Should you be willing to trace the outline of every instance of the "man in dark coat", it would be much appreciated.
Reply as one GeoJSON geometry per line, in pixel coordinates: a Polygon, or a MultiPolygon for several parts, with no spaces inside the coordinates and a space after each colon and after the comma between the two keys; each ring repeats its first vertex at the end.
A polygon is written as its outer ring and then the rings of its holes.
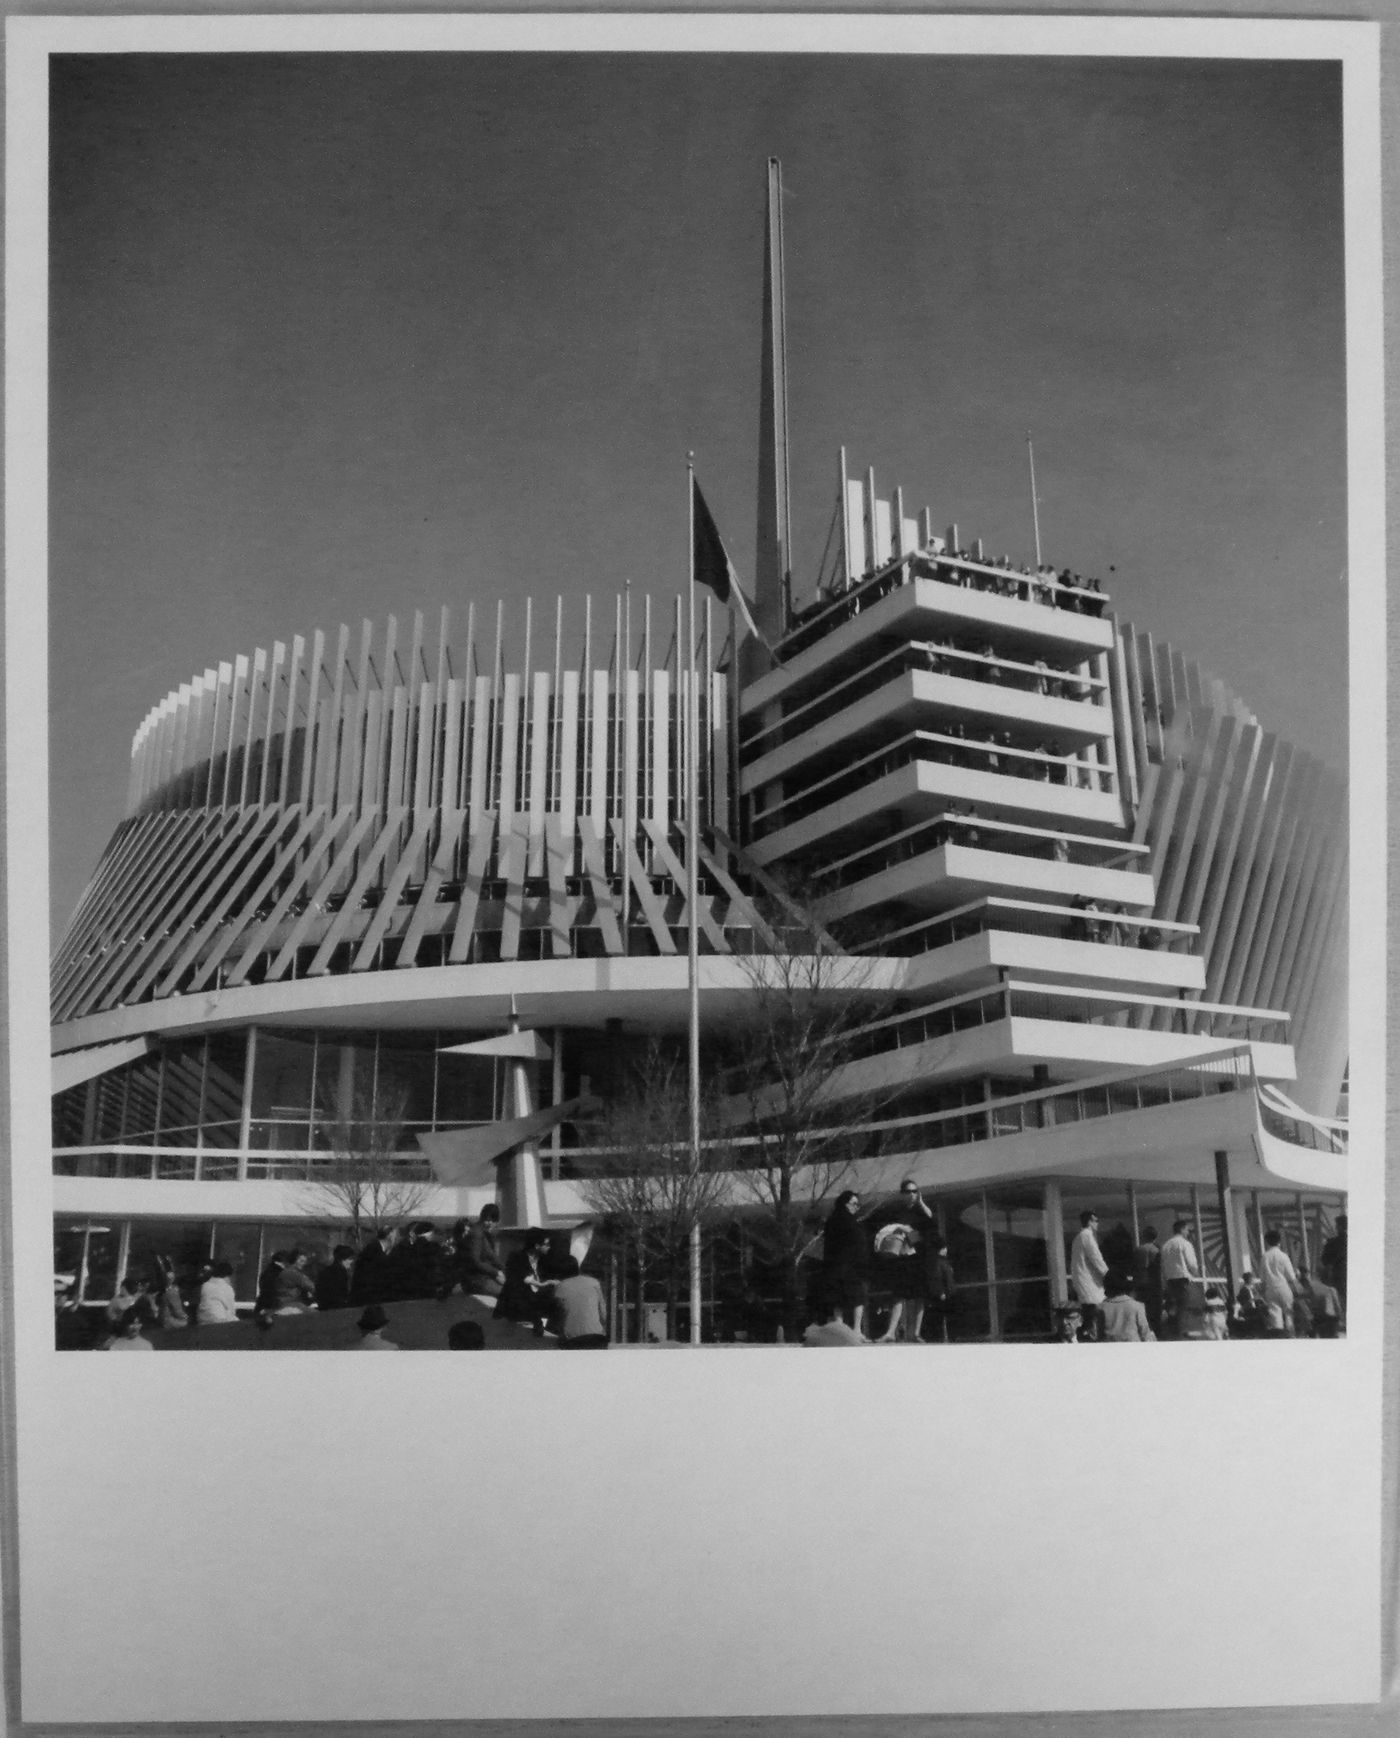
{"type": "Polygon", "coordinates": [[[390,1265],[390,1253],[395,1235],[391,1228],[383,1227],[378,1230],[356,1258],[351,1285],[351,1303],[358,1306],[383,1303],[391,1293],[393,1275],[390,1265]]]}
{"type": "Polygon", "coordinates": [[[315,1297],[318,1308],[323,1311],[350,1307],[352,1299],[352,1275],[351,1268],[354,1252],[348,1245],[335,1246],[332,1262],[321,1270],[315,1282],[315,1297]]]}

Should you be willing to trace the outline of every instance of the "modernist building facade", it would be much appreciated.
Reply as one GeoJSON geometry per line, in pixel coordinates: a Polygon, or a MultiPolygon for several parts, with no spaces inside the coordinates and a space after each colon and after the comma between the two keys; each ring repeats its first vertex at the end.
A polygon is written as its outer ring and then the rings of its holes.
{"type": "Polygon", "coordinates": [[[830,1114],[873,1121],[850,1180],[874,1195],[912,1174],[938,1205],[972,1338],[1039,1333],[1064,1289],[1064,1247],[1082,1209],[1095,1208],[1108,1246],[1186,1216],[1210,1272],[1239,1275],[1274,1224],[1315,1257],[1346,1197],[1346,805],[1343,779],[1273,733],[1223,684],[1115,613],[1102,588],[1062,569],[1004,561],[841,467],[839,561],[811,608],[790,608],[780,238],[770,224],[756,614],[776,653],[734,646],[717,610],[704,613],[696,674],[685,668],[682,610],[520,611],[508,632],[501,604],[472,601],[456,638],[448,617],[312,633],[209,667],[156,704],[133,738],[128,805],[57,950],[52,970],[56,1252],[95,1295],[151,1252],[232,1258],[248,1298],[265,1255],[325,1216],[326,1107],[393,1103],[403,1171],[428,1183],[420,1215],[450,1221],[501,1198],[516,1223],[576,1224],[591,1212],[580,1174],[607,1162],[566,1119],[501,1154],[488,1130],[519,1114],[521,1069],[539,1107],[616,1090],[621,1039],[684,1031],[687,1015],[687,710],[699,715],[696,830],[701,1028],[742,1031],[754,991],[748,956],[776,945],[760,897],[774,876],[801,887],[819,924],[863,962],[879,1013],[829,1087],[830,1114]],[[503,1032],[512,1013],[538,1036],[533,1061],[465,1054],[459,1046],[503,1032]],[[440,1156],[477,1129],[475,1170],[440,1156]]]}
{"type": "MultiPolygon", "coordinates": [[[[879,500],[870,478],[847,491],[849,572],[789,628],[773,666],[735,691],[715,626],[702,634],[699,855],[702,1025],[744,1021],[745,954],[769,944],[759,893],[768,870],[801,882],[820,921],[869,960],[882,1008],[865,1047],[832,1084],[833,1112],[880,1089],[879,1152],[852,1179],[876,1190],[913,1173],[942,1206],[972,1333],[1037,1329],[1062,1282],[1063,1226],[1092,1204],[1110,1235],[1185,1214],[1197,1225],[1208,1267],[1245,1264],[1271,1222],[1316,1252],[1345,1193],[1344,1135],[1334,1117],[1345,1068],[1345,831],[1341,780],[1264,729],[1233,696],[1170,648],[1114,618],[1104,594],[991,562],[879,500]],[[1227,1155],[1224,1216],[1216,1154],[1227,1155]]],[[[54,1183],[60,1260],[76,1267],[84,1243],[90,1292],[152,1250],[233,1257],[248,1291],[264,1254],[328,1211],[314,1193],[330,1097],[396,1104],[406,1174],[429,1174],[418,1137],[510,1118],[506,1063],[455,1052],[518,1018],[545,1038],[533,1085],[543,1106],[610,1088],[621,1034],[683,1030],[686,1016],[686,671],[675,658],[678,619],[628,621],[619,599],[605,628],[587,611],[581,662],[566,669],[559,609],[512,671],[499,609],[485,631],[472,608],[461,641],[395,625],[293,640],[203,672],[157,705],[135,733],[129,804],[54,959],[54,1183]]],[[[508,1216],[565,1226],[588,1216],[575,1131],[557,1124],[540,1142],[537,1205],[508,1216]]],[[[489,1164],[475,1182],[438,1182],[420,1210],[444,1221],[477,1211],[502,1188],[489,1164]]]]}

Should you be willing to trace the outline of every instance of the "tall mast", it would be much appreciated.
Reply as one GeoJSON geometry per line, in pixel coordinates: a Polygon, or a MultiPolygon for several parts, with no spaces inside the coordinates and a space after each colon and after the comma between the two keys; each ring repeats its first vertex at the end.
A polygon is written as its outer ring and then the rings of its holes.
{"type": "Polygon", "coordinates": [[[781,166],[777,158],[768,159],[763,298],[757,536],[755,575],[755,619],[759,628],[774,642],[784,634],[788,622],[791,546],[785,299],[781,166]]]}

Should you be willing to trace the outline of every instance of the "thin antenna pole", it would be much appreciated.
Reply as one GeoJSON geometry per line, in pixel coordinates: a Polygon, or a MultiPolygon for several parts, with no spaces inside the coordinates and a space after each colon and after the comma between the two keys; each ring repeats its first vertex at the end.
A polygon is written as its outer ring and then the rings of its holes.
{"type": "MultiPolygon", "coordinates": [[[[696,655],[695,538],[694,532],[695,494],[693,453],[687,460],[688,537],[688,656],[686,688],[686,766],[688,965],[689,1111],[689,1136],[691,1175],[698,1185],[701,1158],[700,1139],[700,1079],[698,965],[698,749],[699,729],[696,655]]],[[[697,1216],[690,1227],[690,1344],[699,1345],[701,1338],[700,1229],[697,1216]]]]}
{"type": "Polygon", "coordinates": [[[1029,468],[1031,500],[1033,515],[1036,563],[1038,569],[1042,564],[1042,554],[1038,510],[1038,503],[1035,474],[1032,436],[1028,429],[1026,436],[1029,468]]]}

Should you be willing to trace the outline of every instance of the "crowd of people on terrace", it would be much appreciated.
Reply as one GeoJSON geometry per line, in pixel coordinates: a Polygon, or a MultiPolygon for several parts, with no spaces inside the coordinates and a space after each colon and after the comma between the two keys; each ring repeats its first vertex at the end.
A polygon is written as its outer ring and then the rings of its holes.
{"type": "MultiPolygon", "coordinates": [[[[495,1319],[525,1325],[539,1338],[555,1338],[567,1349],[608,1345],[607,1312],[600,1281],[582,1273],[576,1257],[554,1253],[549,1231],[527,1230],[521,1246],[508,1252],[498,1244],[499,1208],[489,1202],[475,1221],[461,1219],[446,1233],[429,1221],[377,1230],[358,1251],[347,1244],[335,1245],[330,1260],[314,1267],[309,1252],[297,1246],[274,1252],[260,1274],[251,1320],[269,1330],[278,1318],[321,1312],[358,1310],[362,1349],[387,1349],[388,1304],[464,1295],[489,1306],[495,1319]]],[[[145,1274],[132,1270],[121,1277],[105,1310],[96,1350],[154,1349],[144,1332],[220,1326],[240,1319],[233,1286],[234,1269],[228,1261],[207,1261],[181,1279],[170,1257],[158,1254],[145,1274]]],[[[57,1296],[60,1343],[75,1349],[82,1343],[74,1285],[57,1296]]]]}
{"type": "MultiPolygon", "coordinates": [[[[1265,1231],[1259,1273],[1246,1269],[1233,1300],[1224,1286],[1203,1280],[1189,1220],[1175,1220],[1170,1238],[1159,1245],[1155,1228],[1145,1226],[1129,1267],[1112,1268],[1098,1245],[1098,1214],[1085,1209],[1069,1252],[1067,1300],[1053,1311],[1053,1342],[1136,1342],[1241,1338],[1336,1338],[1345,1331],[1347,1272],[1347,1218],[1339,1215],[1335,1234],[1323,1245],[1316,1274],[1302,1257],[1295,1263],[1277,1227],[1265,1231]]],[[[855,1346],[896,1341],[948,1340],[956,1299],[955,1278],[935,1215],[915,1181],[906,1178],[893,1205],[867,1219],[858,1192],[848,1188],[837,1199],[824,1228],[821,1257],[808,1294],[813,1321],[803,1337],[808,1346],[855,1346]],[[865,1331],[875,1305],[889,1310],[883,1333],[873,1338],[865,1331]]]]}
{"type": "MultiPolygon", "coordinates": [[[[919,563],[933,565],[933,575],[942,581],[973,590],[1030,601],[1089,616],[1102,616],[1107,599],[1097,578],[1042,562],[1035,566],[985,554],[979,541],[970,547],[944,548],[940,538],[916,555],[919,563]]],[[[858,577],[849,580],[839,575],[824,587],[813,607],[794,613],[793,628],[801,628],[819,617],[831,603],[860,590],[863,596],[851,600],[855,610],[914,578],[914,562],[906,555],[872,566],[858,577]],[[871,591],[864,590],[874,580],[871,591]]]]}
{"type": "Polygon", "coordinates": [[[1265,1230],[1259,1271],[1246,1267],[1232,1299],[1226,1286],[1203,1279],[1189,1219],[1175,1219],[1171,1236],[1159,1245],[1156,1227],[1146,1226],[1133,1252],[1132,1270],[1111,1267],[1098,1244],[1098,1215],[1085,1209],[1069,1254],[1069,1300],[1056,1311],[1056,1338],[1069,1341],[1143,1341],[1179,1339],[1272,1338],[1337,1338],[1345,1329],[1347,1278],[1347,1216],[1338,1216],[1335,1233],[1321,1248],[1317,1272],[1311,1271],[1305,1253],[1293,1258],[1278,1227],[1265,1230]]]}
{"type": "MultiPolygon", "coordinates": [[[[533,1228],[507,1253],[498,1242],[499,1209],[488,1203],[476,1221],[460,1220],[446,1233],[426,1221],[373,1236],[359,1253],[341,1244],[317,1271],[299,1247],[275,1253],[262,1271],[252,1318],[261,1328],[312,1311],[357,1313],[353,1349],[396,1350],[391,1310],[396,1304],[461,1295],[489,1308],[497,1321],[517,1324],[565,1349],[603,1349],[610,1343],[607,1303],[599,1279],[581,1272],[577,1258],[556,1251],[550,1232],[533,1228]]],[[[1304,1251],[1290,1251],[1276,1226],[1265,1231],[1258,1271],[1246,1267],[1232,1299],[1225,1284],[1204,1277],[1190,1221],[1178,1218],[1165,1242],[1147,1225],[1128,1260],[1126,1245],[1113,1266],[1100,1248],[1098,1215],[1086,1208],[1067,1256],[1067,1300],[1054,1310],[1050,1340],[1073,1343],[1244,1338],[1337,1338],[1346,1331],[1347,1217],[1340,1214],[1312,1272],[1304,1251]]],[[[958,1286],[936,1213],[915,1181],[905,1178],[894,1200],[867,1214],[856,1189],[839,1194],[820,1235],[820,1256],[809,1266],[807,1346],[946,1342],[957,1336],[958,1286]]],[[[148,1273],[121,1277],[95,1337],[81,1337],[72,1295],[58,1297],[59,1347],[122,1351],[155,1349],[147,1331],[217,1326],[239,1320],[229,1262],[208,1262],[182,1281],[169,1257],[156,1256],[148,1273]]],[[[483,1349],[487,1340],[480,1320],[451,1322],[445,1341],[451,1349],[483,1349]]]]}

